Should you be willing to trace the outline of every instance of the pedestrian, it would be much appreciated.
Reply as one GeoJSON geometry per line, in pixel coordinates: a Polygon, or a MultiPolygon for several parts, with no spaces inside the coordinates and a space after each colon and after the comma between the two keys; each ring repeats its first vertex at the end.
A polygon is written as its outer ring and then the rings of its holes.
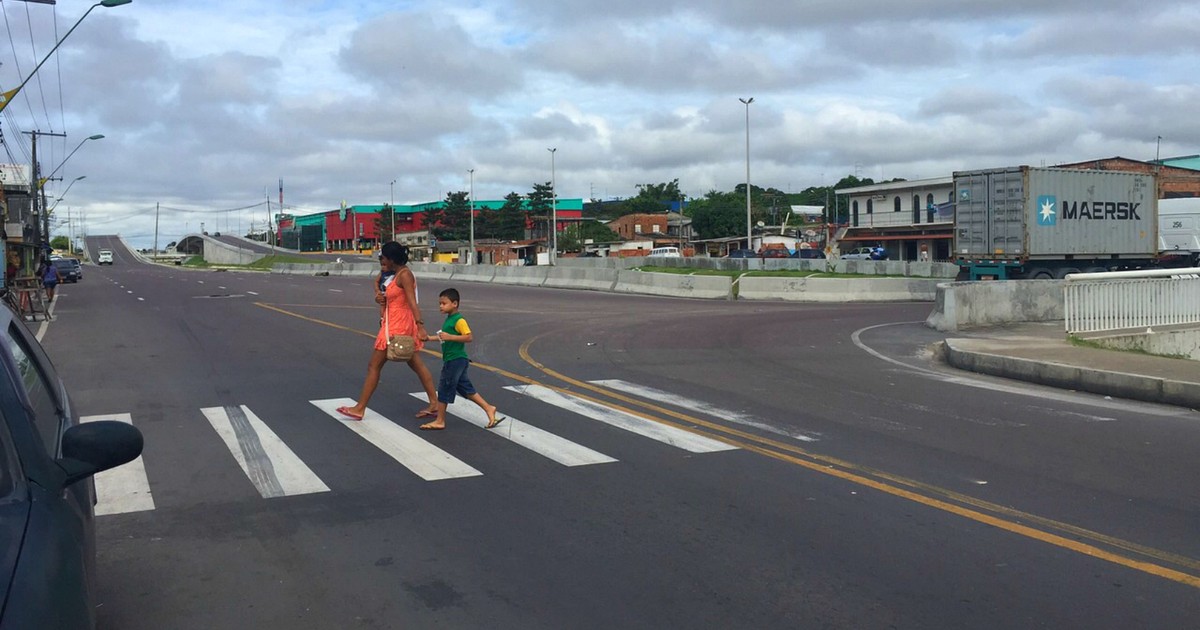
{"type": "Polygon", "coordinates": [[[56,287],[60,280],[60,277],[56,266],[51,261],[43,259],[43,269],[41,275],[43,285],[45,289],[47,302],[53,301],[56,287]]]}
{"type": "Polygon", "coordinates": [[[420,426],[420,430],[441,430],[445,428],[445,415],[448,405],[454,402],[456,395],[460,395],[477,404],[486,414],[488,420],[486,428],[492,429],[506,418],[496,415],[497,408],[489,403],[476,391],[467,374],[470,361],[465,344],[473,341],[473,334],[463,315],[459,312],[460,294],[456,289],[450,288],[439,293],[439,310],[447,316],[441,328],[435,335],[430,335],[427,340],[432,341],[437,340],[442,342],[442,354],[443,364],[437,390],[437,411],[435,420],[420,426]]]}
{"type": "Polygon", "coordinates": [[[416,278],[408,266],[408,249],[396,242],[387,242],[381,250],[381,275],[379,282],[384,283],[384,289],[377,294],[376,301],[381,304],[385,316],[375,340],[373,352],[368,364],[368,370],[359,399],[354,406],[336,408],[339,413],[355,420],[362,419],[369,401],[378,385],[382,368],[387,359],[388,338],[393,335],[410,335],[416,340],[416,350],[407,363],[417,376],[430,402],[428,406],[417,414],[417,418],[436,417],[436,392],[434,388],[432,375],[422,361],[420,351],[428,335],[416,300],[416,278]],[[384,273],[392,273],[390,277],[383,279],[384,273]]]}

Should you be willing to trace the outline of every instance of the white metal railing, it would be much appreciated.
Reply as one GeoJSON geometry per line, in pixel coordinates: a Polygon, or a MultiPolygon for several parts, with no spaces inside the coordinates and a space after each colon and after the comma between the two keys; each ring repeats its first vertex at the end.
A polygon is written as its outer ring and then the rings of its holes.
{"type": "Polygon", "coordinates": [[[1064,309],[1066,329],[1069,334],[1145,328],[1175,325],[1200,324],[1200,268],[1171,269],[1069,274],[1065,288],[1064,309]]]}

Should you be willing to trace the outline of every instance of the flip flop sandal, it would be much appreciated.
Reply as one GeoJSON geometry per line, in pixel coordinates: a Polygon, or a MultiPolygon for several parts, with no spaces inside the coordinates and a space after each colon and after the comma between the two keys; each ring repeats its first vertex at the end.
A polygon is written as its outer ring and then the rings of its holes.
{"type": "Polygon", "coordinates": [[[336,412],[353,420],[360,421],[363,419],[363,415],[352,412],[350,407],[341,406],[343,407],[337,407],[336,412]]]}

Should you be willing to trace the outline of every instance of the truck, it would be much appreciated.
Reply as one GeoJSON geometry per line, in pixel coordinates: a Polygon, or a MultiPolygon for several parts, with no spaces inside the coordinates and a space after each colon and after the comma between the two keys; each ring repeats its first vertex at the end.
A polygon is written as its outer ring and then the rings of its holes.
{"type": "Polygon", "coordinates": [[[1200,267],[1200,197],[1162,199],[1158,200],[1159,222],[1159,246],[1160,262],[1180,267],[1200,267]]]}
{"type": "Polygon", "coordinates": [[[1117,171],[1019,167],[953,172],[956,199],[955,258],[962,274],[970,279],[1060,279],[1071,273],[1112,271],[1156,267],[1159,257],[1157,180],[1154,174],[1117,171]]]}

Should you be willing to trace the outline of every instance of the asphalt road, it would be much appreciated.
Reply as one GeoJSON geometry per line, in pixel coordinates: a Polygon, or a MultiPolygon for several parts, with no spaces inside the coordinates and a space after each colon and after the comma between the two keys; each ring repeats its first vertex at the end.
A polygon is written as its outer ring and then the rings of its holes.
{"type": "MultiPolygon", "coordinates": [[[[926,349],[939,335],[921,326],[929,304],[823,305],[702,301],[462,283],[463,310],[474,330],[472,380],[510,420],[489,432],[454,416],[443,433],[416,432],[419,385],[405,365],[389,365],[369,408],[382,416],[366,423],[404,443],[402,459],[437,445],[436,465],[402,463],[320,407],[358,394],[378,319],[368,279],[202,271],[145,265],[102,236],[87,244],[114,248],[116,265],[86,268],[84,282],[64,286],[43,340],[82,415],[127,415],[148,439],[143,460],[154,508],[98,516],[100,628],[1184,628],[1200,617],[1200,541],[1197,536],[1200,417],[1194,411],[1112,400],[971,376],[939,368],[926,349]]],[[[429,321],[441,281],[421,281],[420,294],[429,321]]]]}

